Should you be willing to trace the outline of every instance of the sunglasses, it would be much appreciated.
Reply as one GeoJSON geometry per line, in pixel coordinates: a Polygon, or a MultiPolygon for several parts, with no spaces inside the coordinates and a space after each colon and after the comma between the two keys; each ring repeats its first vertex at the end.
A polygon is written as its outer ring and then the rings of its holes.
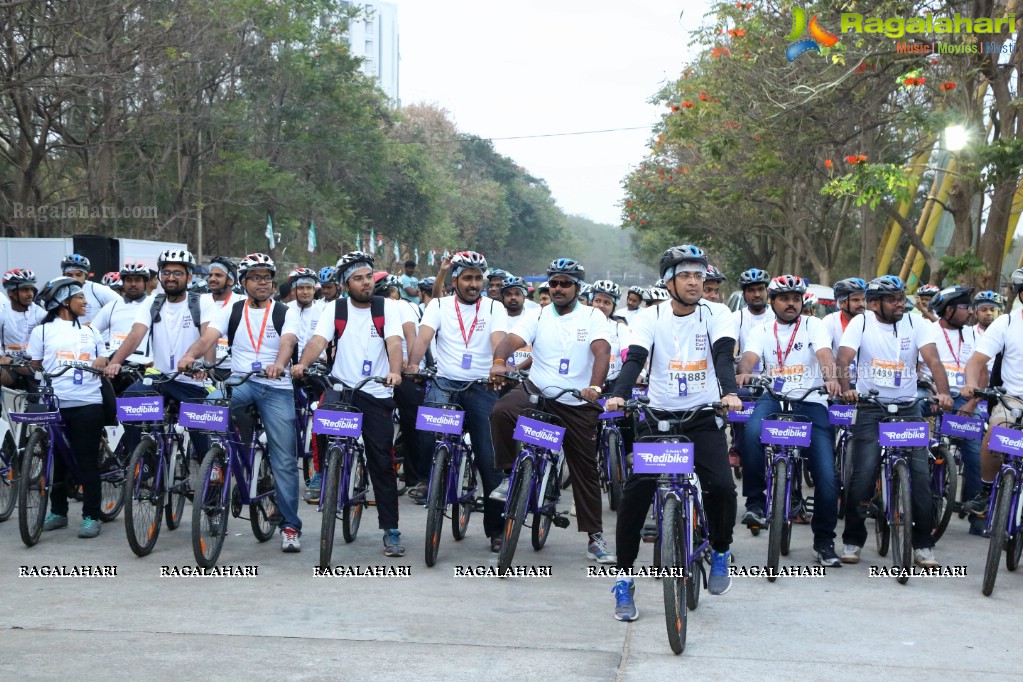
{"type": "Polygon", "coordinates": [[[565,288],[567,289],[576,286],[576,283],[572,281],[566,281],[556,280],[554,281],[549,281],[548,284],[551,289],[560,288],[565,288]]]}

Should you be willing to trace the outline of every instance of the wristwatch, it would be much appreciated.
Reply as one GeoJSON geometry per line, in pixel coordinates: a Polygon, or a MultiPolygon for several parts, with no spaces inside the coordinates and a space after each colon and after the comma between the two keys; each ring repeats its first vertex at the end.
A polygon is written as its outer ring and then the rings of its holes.
{"type": "Polygon", "coordinates": [[[589,386],[590,389],[593,390],[599,394],[602,394],[602,391],[601,387],[597,386],[589,386]]]}

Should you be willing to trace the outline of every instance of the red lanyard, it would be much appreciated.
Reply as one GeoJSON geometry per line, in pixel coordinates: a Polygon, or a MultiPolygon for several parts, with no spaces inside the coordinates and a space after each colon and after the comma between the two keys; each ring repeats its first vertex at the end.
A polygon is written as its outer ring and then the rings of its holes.
{"type": "Polygon", "coordinates": [[[947,332],[943,326],[942,330],[951,355],[955,361],[957,369],[962,369],[960,360],[963,341],[962,329],[959,330],[959,352],[958,356],[953,349],[949,338],[947,332]]]}
{"type": "Polygon", "coordinates": [[[466,334],[464,325],[457,298],[453,301],[458,319],[462,336],[466,347],[467,348],[477,325],[480,306],[481,302],[481,298],[477,298],[475,316],[473,322],[470,328],[468,336],[466,334]]]}
{"type": "Polygon", "coordinates": [[[794,326],[788,346],[783,357],[778,336],[778,327],[777,320],[774,324],[774,333],[776,340],[778,361],[780,366],[784,366],[786,360],[793,347],[801,322],[802,315],[798,316],[794,326]]]}
{"type": "Polygon", "coordinates": [[[248,311],[249,307],[246,302],[244,309],[244,317],[247,331],[258,361],[260,349],[264,339],[264,335],[267,321],[271,315],[272,304],[268,307],[262,323],[262,326],[259,333],[259,342],[257,343],[252,334],[249,319],[249,315],[248,311]]]}

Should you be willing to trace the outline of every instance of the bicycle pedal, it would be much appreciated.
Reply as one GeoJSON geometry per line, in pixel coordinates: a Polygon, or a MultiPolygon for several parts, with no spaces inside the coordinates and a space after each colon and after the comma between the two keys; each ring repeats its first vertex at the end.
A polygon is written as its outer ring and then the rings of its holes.
{"type": "Polygon", "coordinates": [[[473,511],[478,512],[483,512],[485,508],[485,499],[482,497],[475,497],[473,505],[473,511]]]}
{"type": "Polygon", "coordinates": [[[804,512],[808,515],[812,515],[814,508],[814,496],[809,496],[804,498],[803,505],[804,512]]]}
{"type": "Polygon", "coordinates": [[[552,516],[552,521],[555,526],[562,529],[570,527],[570,519],[566,516],[560,513],[554,513],[552,516]]]}

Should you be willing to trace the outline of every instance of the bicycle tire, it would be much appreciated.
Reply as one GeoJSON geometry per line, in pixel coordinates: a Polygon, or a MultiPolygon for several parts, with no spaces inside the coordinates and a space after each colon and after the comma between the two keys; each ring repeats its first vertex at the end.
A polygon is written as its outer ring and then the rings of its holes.
{"type": "Polygon", "coordinates": [[[321,512],[321,521],[319,567],[323,569],[329,568],[332,554],[337,518],[337,512],[340,484],[342,460],[342,451],[338,446],[333,445],[328,448],[326,455],[326,467],[322,474],[322,484],[320,504],[321,512]]]}
{"type": "Polygon", "coordinates": [[[109,523],[116,519],[123,507],[125,499],[124,494],[124,489],[127,478],[127,463],[122,451],[125,446],[123,437],[117,448],[118,452],[113,452],[109,449],[105,428],[100,443],[101,453],[105,451],[108,457],[100,457],[101,462],[112,457],[118,462],[119,476],[101,478],[101,497],[99,518],[102,522],[109,523]]]}
{"type": "Polygon", "coordinates": [[[767,578],[769,582],[774,582],[777,578],[781,551],[783,527],[788,520],[785,513],[786,501],[786,480],[788,472],[788,463],[784,458],[779,458],[772,463],[773,473],[771,508],[768,529],[768,553],[766,566],[768,570],[767,578]]]}
{"type": "Polygon", "coordinates": [[[447,445],[439,444],[435,450],[430,479],[427,502],[427,518],[425,534],[425,562],[428,567],[434,566],[438,555],[444,520],[444,514],[447,497],[447,489],[448,471],[450,464],[450,452],[447,445]]]}
{"type": "Polygon", "coordinates": [[[982,593],[986,596],[990,596],[993,590],[998,570],[1002,552],[1006,542],[1006,537],[1016,473],[1013,468],[1007,468],[999,475],[999,482],[990,529],[990,539],[986,561],[982,589],[982,593]]]}
{"type": "Polygon", "coordinates": [[[947,528],[953,513],[957,495],[958,481],[958,471],[955,465],[951,449],[946,454],[942,466],[942,487],[941,494],[933,493],[934,530],[933,535],[935,543],[941,538],[947,528]]]}
{"type": "MultiPolygon", "coordinates": [[[[804,500],[800,485],[800,469],[806,470],[808,469],[801,460],[795,459],[793,466],[793,470],[791,473],[793,483],[794,493],[799,501],[800,508],[805,512],[804,500]]],[[[786,557],[790,554],[793,522],[792,517],[786,515],[782,528],[781,546],[780,549],[782,557],[786,557]]]]}
{"type": "Polygon", "coordinates": [[[276,489],[276,482],[270,462],[268,453],[265,453],[255,474],[256,478],[256,494],[262,496],[249,505],[250,523],[254,536],[260,543],[265,542],[272,538],[277,528],[275,521],[279,514],[275,499],[276,489]]]}
{"type": "Polygon", "coordinates": [[[352,469],[349,473],[348,480],[344,482],[348,495],[348,503],[344,505],[342,513],[342,532],[346,543],[350,543],[355,540],[360,526],[362,514],[366,504],[365,496],[368,486],[365,458],[363,450],[356,450],[352,469]]]}
{"type": "Polygon", "coordinates": [[[682,654],[686,642],[688,610],[685,573],[688,566],[688,550],[682,538],[686,521],[679,499],[673,495],[668,495],[664,502],[662,521],[661,550],[662,567],[680,573],[680,575],[662,575],[662,584],[665,612],[665,621],[669,645],[674,654],[682,654]]]}
{"type": "Polygon", "coordinates": [[[903,569],[897,577],[897,581],[901,584],[908,582],[913,550],[911,542],[912,524],[912,511],[910,495],[910,470],[906,461],[897,461],[892,472],[892,517],[891,540],[892,564],[894,568],[903,569]]]}
{"type": "Polygon", "coordinates": [[[693,549],[695,544],[701,543],[706,535],[706,531],[699,519],[693,500],[690,496],[687,505],[689,516],[691,520],[690,527],[690,535],[688,539],[688,554],[689,564],[687,572],[686,593],[687,607],[691,610],[698,608],[705,569],[702,555],[694,554],[693,549]]]}
{"type": "Polygon", "coordinates": [[[891,530],[888,524],[886,516],[886,510],[883,506],[883,498],[880,493],[880,486],[884,484],[879,477],[876,485],[877,489],[876,499],[878,505],[874,519],[875,540],[879,556],[884,557],[888,555],[890,544],[891,530]]]}
{"type": "Polygon", "coordinates": [[[164,508],[165,522],[169,530],[176,530],[180,525],[183,519],[185,501],[189,498],[189,490],[194,495],[192,459],[194,452],[190,439],[187,440],[187,445],[182,453],[180,446],[184,444],[186,440],[179,441],[172,438],[172,446],[174,450],[171,459],[173,466],[170,472],[170,485],[166,485],[167,493],[167,502],[164,508]]]}
{"type": "MultiPolygon", "coordinates": [[[[475,499],[470,498],[460,503],[454,503],[451,507],[451,528],[453,537],[457,541],[462,540],[466,535],[470,518],[475,506],[475,499]]],[[[474,465],[471,460],[471,455],[467,447],[463,446],[460,468],[460,473],[457,479],[458,483],[457,497],[461,498],[467,495],[473,490],[477,488],[477,474],[474,465]]]]}
{"type": "Polygon", "coordinates": [[[502,537],[501,547],[498,556],[498,572],[502,577],[508,573],[515,553],[518,540],[526,517],[533,474],[533,461],[527,457],[519,461],[519,465],[513,473],[513,479],[509,488],[509,495],[511,515],[506,517],[502,537]]]}
{"type": "Polygon", "coordinates": [[[1019,567],[1021,555],[1023,552],[1023,529],[1017,528],[1016,533],[1006,542],[1006,568],[1010,571],[1015,571],[1019,567]]]}
{"type": "Polygon", "coordinates": [[[46,469],[49,451],[49,436],[48,431],[36,428],[30,436],[23,451],[21,468],[22,479],[18,492],[19,531],[25,545],[31,547],[37,543],[42,532],[52,481],[48,480],[46,469]]]}
{"type": "Polygon", "coordinates": [[[158,471],[162,464],[159,460],[157,444],[148,436],[144,436],[141,442],[133,451],[127,470],[129,474],[128,482],[124,487],[124,523],[128,544],[135,555],[141,557],[148,555],[154,548],[160,533],[165,497],[162,480],[158,471]]]}
{"type": "Polygon", "coordinates": [[[8,433],[0,449],[2,460],[7,463],[7,471],[0,480],[0,522],[6,521],[11,515],[18,502],[18,491],[20,464],[18,452],[12,436],[8,433]]]}
{"type": "Polygon", "coordinates": [[[620,435],[613,431],[607,433],[608,481],[608,489],[609,507],[611,511],[617,511],[620,505],[624,480],[621,456],[621,448],[620,435]]]}
{"type": "MultiPolygon", "coordinates": [[[[548,538],[556,508],[552,507],[549,512],[541,514],[534,514],[531,532],[531,543],[535,551],[542,550],[548,538]]],[[[557,472],[553,466],[549,466],[546,473],[547,479],[542,485],[538,495],[537,507],[557,501],[559,497],[560,481],[557,472]]]]}
{"type": "Polygon", "coordinates": [[[192,516],[192,544],[194,557],[199,566],[207,568],[215,565],[222,549],[227,530],[230,507],[229,495],[225,495],[225,487],[230,487],[227,464],[227,454],[221,446],[215,445],[206,453],[199,471],[192,516]],[[220,481],[210,481],[214,467],[218,467],[220,474],[220,481]]]}

